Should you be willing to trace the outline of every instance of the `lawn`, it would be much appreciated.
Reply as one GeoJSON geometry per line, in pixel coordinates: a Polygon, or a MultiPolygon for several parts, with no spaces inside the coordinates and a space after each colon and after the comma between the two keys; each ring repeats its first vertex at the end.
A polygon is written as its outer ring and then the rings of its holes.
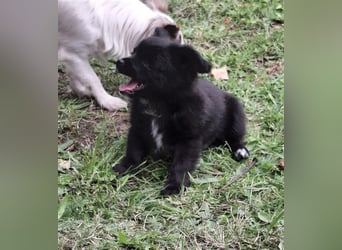
{"type": "MultiPolygon", "coordinates": [[[[186,43],[192,45],[216,68],[227,67],[229,80],[215,80],[211,75],[204,75],[220,88],[239,97],[245,108],[248,120],[246,143],[251,155],[250,160],[255,159],[255,164],[246,174],[229,186],[228,182],[242,171],[250,161],[238,163],[231,159],[228,149],[224,147],[211,148],[203,153],[197,169],[192,175],[192,186],[180,195],[165,197],[158,195],[166,179],[167,162],[147,160],[137,173],[119,177],[112,172],[111,165],[118,162],[125,153],[128,123],[128,110],[109,112],[98,107],[93,100],[75,98],[66,91],[67,80],[63,68],[59,67],[58,144],[58,249],[284,249],[284,173],[283,169],[284,145],[284,18],[282,1],[225,0],[221,1],[201,0],[191,1],[169,0],[169,13],[181,27],[186,43]]],[[[113,63],[102,64],[92,60],[93,66],[109,93],[118,94],[118,85],[127,79],[115,73],[113,63]]]]}

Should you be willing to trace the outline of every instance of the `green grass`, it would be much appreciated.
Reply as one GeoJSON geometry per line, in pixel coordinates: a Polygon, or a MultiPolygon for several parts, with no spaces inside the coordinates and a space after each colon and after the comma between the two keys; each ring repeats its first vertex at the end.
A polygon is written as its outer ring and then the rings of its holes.
{"type": "MultiPolygon", "coordinates": [[[[284,174],[277,166],[284,156],[284,68],[284,51],[283,2],[270,0],[256,1],[231,0],[217,1],[206,0],[188,1],[175,0],[169,1],[171,14],[180,25],[187,43],[192,45],[216,67],[228,66],[229,81],[214,80],[211,76],[206,76],[220,88],[238,96],[244,105],[248,120],[247,146],[251,153],[251,158],[257,158],[255,166],[245,175],[228,188],[224,188],[228,181],[245,167],[247,163],[238,163],[232,160],[227,149],[223,147],[212,148],[204,152],[197,169],[192,175],[192,186],[180,195],[163,198],[158,195],[166,179],[166,162],[147,159],[138,172],[119,178],[111,171],[111,165],[119,161],[124,154],[126,142],[128,121],[127,112],[109,112],[102,110],[91,100],[81,100],[73,97],[65,92],[67,80],[61,72],[59,84],[58,127],[58,157],[59,161],[58,198],[58,249],[283,249],[284,239],[284,174]]],[[[114,64],[98,65],[94,60],[94,67],[110,93],[118,94],[118,87],[126,78],[113,72],[114,64]]]]}

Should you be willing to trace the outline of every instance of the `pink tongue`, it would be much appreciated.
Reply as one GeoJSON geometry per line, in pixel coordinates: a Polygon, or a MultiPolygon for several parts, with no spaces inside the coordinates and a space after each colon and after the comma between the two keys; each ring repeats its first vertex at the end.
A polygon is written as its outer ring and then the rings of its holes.
{"type": "Polygon", "coordinates": [[[120,85],[119,88],[120,91],[131,91],[135,89],[137,87],[138,83],[133,81],[129,81],[129,82],[120,85]]]}

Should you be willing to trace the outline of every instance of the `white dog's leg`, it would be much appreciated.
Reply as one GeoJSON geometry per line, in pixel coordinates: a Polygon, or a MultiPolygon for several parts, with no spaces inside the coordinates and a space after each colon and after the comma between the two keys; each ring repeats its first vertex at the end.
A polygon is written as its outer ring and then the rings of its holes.
{"type": "Polygon", "coordinates": [[[82,59],[77,56],[73,56],[72,60],[67,60],[62,63],[65,65],[69,75],[71,79],[70,86],[75,93],[80,97],[85,96],[92,96],[95,98],[99,105],[110,111],[113,111],[118,109],[127,107],[127,103],[118,97],[114,97],[108,94],[104,89],[102,84],[90,65],[87,59],[82,59]]]}

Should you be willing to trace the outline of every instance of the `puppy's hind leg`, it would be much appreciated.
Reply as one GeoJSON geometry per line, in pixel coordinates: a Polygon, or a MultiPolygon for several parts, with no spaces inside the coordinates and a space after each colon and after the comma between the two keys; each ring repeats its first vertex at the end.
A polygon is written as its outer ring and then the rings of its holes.
{"type": "Polygon", "coordinates": [[[242,106],[238,99],[230,95],[227,99],[227,115],[225,133],[225,139],[228,144],[232,154],[233,160],[240,161],[249,157],[249,152],[244,145],[244,137],[246,133],[246,119],[244,111],[242,106]]]}
{"type": "Polygon", "coordinates": [[[114,97],[108,94],[103,87],[102,84],[90,65],[87,58],[83,58],[77,55],[74,55],[68,59],[63,61],[63,65],[64,63],[71,79],[70,86],[75,93],[80,97],[85,96],[93,96],[96,100],[100,106],[110,111],[113,111],[118,109],[127,107],[127,103],[118,97],[114,97]]]}

